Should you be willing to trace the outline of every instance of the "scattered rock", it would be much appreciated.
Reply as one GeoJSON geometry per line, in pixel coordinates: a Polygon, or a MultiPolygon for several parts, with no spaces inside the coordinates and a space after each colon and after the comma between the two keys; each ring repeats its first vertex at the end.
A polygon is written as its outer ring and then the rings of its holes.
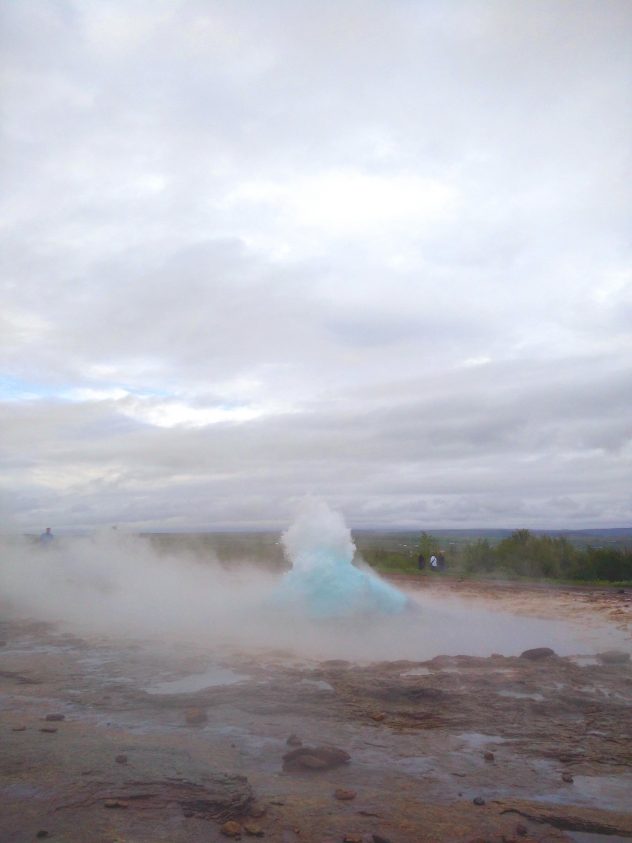
{"type": "Polygon", "coordinates": [[[237,838],[241,836],[242,828],[238,822],[234,821],[228,821],[222,825],[220,830],[222,834],[228,837],[233,838],[237,838]]]}
{"type": "Polygon", "coordinates": [[[598,654],[598,658],[605,664],[622,664],[627,663],[630,659],[630,654],[622,651],[615,650],[611,650],[598,654]]]}
{"type": "Polygon", "coordinates": [[[478,806],[482,806],[486,804],[484,799],[481,797],[475,797],[473,800],[473,804],[478,806]]]}
{"type": "Polygon", "coordinates": [[[23,725],[20,725],[12,727],[12,731],[16,732],[20,732],[25,731],[27,727],[23,725]]]}
{"type": "Polygon", "coordinates": [[[208,717],[206,711],[201,708],[190,708],[185,711],[185,717],[187,725],[201,725],[208,722],[208,717]]]}
{"type": "Polygon", "coordinates": [[[57,714],[49,714],[45,716],[44,720],[50,722],[59,722],[65,720],[65,715],[56,713],[57,714]]]}
{"type": "Polygon", "coordinates": [[[48,831],[44,829],[39,829],[36,834],[36,838],[41,839],[45,838],[49,836],[49,832],[48,831]]]}
{"type": "Polygon", "coordinates": [[[380,722],[386,719],[386,714],[382,712],[376,712],[369,715],[371,719],[377,722],[380,722]]]}
{"type": "Polygon", "coordinates": [[[303,745],[302,741],[296,734],[292,734],[287,738],[286,745],[294,747],[299,747],[303,745]]]}
{"type": "Polygon", "coordinates": [[[115,756],[115,762],[119,764],[126,764],[128,761],[128,756],[125,754],[119,754],[115,756]]]}
{"type": "Polygon", "coordinates": [[[38,731],[42,732],[47,733],[55,733],[59,730],[55,727],[43,727],[38,731]]]}
{"type": "Polygon", "coordinates": [[[263,837],[264,833],[263,829],[259,825],[252,823],[244,823],[244,829],[247,835],[257,837],[263,837]]]}
{"type": "Polygon", "coordinates": [[[267,810],[265,806],[255,803],[250,808],[249,812],[249,816],[255,818],[260,818],[266,815],[267,810]]]}
{"type": "Polygon", "coordinates": [[[573,783],[574,779],[571,773],[565,772],[563,772],[561,777],[563,782],[569,783],[573,783]]]}
{"type": "Polygon", "coordinates": [[[350,801],[354,799],[357,795],[356,791],[349,789],[339,788],[334,791],[334,797],[339,800],[344,801],[350,801]]]}
{"type": "Polygon", "coordinates": [[[377,834],[373,834],[372,839],[373,843],[392,843],[389,839],[377,834]]]}
{"type": "Polygon", "coordinates": [[[528,830],[526,826],[522,823],[518,823],[516,826],[515,830],[517,835],[520,836],[525,836],[528,834],[528,830]]]}
{"type": "Polygon", "coordinates": [[[344,843],[363,843],[363,837],[361,834],[353,833],[347,833],[343,838],[344,843]]]}
{"type": "Polygon", "coordinates": [[[126,802],[118,799],[106,799],[104,803],[104,807],[110,809],[125,809],[128,807],[126,802]]]}
{"type": "Polygon", "coordinates": [[[490,751],[486,751],[485,753],[484,751],[484,759],[487,761],[494,761],[495,759],[494,753],[490,751]]]}
{"type": "Polygon", "coordinates": [[[338,747],[311,747],[303,746],[285,754],[283,758],[283,769],[287,771],[296,771],[304,769],[319,770],[331,769],[350,762],[350,755],[338,747]]]}
{"type": "Polygon", "coordinates": [[[551,648],[545,647],[539,647],[526,650],[521,653],[520,658],[524,658],[530,660],[539,660],[551,658],[556,656],[556,653],[551,648]]]}

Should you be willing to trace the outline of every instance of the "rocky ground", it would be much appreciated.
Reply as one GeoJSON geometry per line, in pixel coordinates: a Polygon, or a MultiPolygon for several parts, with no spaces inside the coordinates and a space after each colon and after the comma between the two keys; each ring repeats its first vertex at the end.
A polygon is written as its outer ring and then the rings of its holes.
{"type": "MultiPolygon", "coordinates": [[[[440,656],[429,661],[356,664],[343,661],[303,662],[288,653],[212,653],[198,644],[116,643],[110,639],[83,638],[5,613],[0,628],[0,806],[0,841],[11,843],[49,838],[57,843],[133,843],[218,841],[237,836],[310,843],[367,841],[593,841],[632,838],[632,667],[629,650],[564,659],[544,649],[519,656],[440,656]]],[[[626,633],[632,620],[632,594],[612,589],[540,589],[492,584],[485,586],[442,579],[423,585],[520,612],[579,620],[600,616],[626,633]]]]}

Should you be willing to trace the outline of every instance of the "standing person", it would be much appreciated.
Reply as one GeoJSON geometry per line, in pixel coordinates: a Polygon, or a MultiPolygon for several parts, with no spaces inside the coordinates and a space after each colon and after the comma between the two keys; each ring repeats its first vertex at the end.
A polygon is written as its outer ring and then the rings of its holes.
{"type": "Polygon", "coordinates": [[[47,527],[44,533],[40,534],[39,541],[42,546],[46,546],[50,544],[54,539],[51,528],[47,527]]]}
{"type": "Polygon", "coordinates": [[[430,565],[431,569],[435,571],[438,570],[438,562],[437,557],[433,554],[430,559],[430,565]]]}
{"type": "Polygon", "coordinates": [[[441,549],[437,555],[438,568],[441,572],[445,570],[445,558],[444,551],[442,550],[441,549]]]}
{"type": "Polygon", "coordinates": [[[418,557],[418,568],[420,571],[424,569],[426,561],[423,553],[420,553],[418,557]]]}

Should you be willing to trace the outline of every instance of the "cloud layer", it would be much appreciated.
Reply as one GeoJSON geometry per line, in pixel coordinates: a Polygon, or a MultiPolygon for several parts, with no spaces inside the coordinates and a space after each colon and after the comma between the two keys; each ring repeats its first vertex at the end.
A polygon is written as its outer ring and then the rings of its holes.
{"type": "Polygon", "coordinates": [[[3,76],[0,323],[2,492],[7,523],[20,529],[92,527],[113,522],[141,528],[282,526],[305,493],[324,495],[357,526],[599,526],[631,523],[632,266],[630,242],[631,14],[629,2],[376,2],[206,2],[33,0],[1,4],[3,76]]]}

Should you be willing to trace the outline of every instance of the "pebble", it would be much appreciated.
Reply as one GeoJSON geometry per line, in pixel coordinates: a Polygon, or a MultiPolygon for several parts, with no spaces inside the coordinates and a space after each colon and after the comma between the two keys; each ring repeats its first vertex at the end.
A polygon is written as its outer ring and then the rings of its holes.
{"type": "Polygon", "coordinates": [[[61,714],[49,714],[44,717],[45,721],[52,722],[59,722],[65,720],[65,715],[61,714]]]}
{"type": "Polygon", "coordinates": [[[571,773],[565,772],[564,772],[561,777],[563,782],[569,783],[573,783],[574,779],[571,773]]]}
{"type": "Polygon", "coordinates": [[[38,731],[42,732],[47,733],[55,733],[59,730],[55,727],[43,727],[38,731]]]}
{"type": "Polygon", "coordinates": [[[110,809],[123,809],[127,808],[127,803],[123,801],[116,799],[106,799],[104,803],[104,807],[110,809]]]}
{"type": "Polygon", "coordinates": [[[222,825],[220,830],[222,834],[228,837],[236,838],[241,836],[242,829],[241,825],[237,822],[233,821],[228,821],[222,825]]]}
{"type": "Polygon", "coordinates": [[[12,727],[12,731],[16,732],[20,732],[25,731],[27,727],[23,725],[19,725],[19,726],[12,727]]]}
{"type": "Polygon", "coordinates": [[[346,843],[363,843],[363,837],[361,834],[353,833],[349,833],[344,835],[343,842],[346,843]]]}
{"type": "Polygon", "coordinates": [[[303,742],[296,734],[292,734],[287,738],[286,743],[287,745],[297,747],[302,746],[303,742]]]}
{"type": "Polygon", "coordinates": [[[481,797],[475,797],[473,800],[473,804],[479,806],[486,805],[485,800],[481,797]]]}
{"type": "Polygon", "coordinates": [[[35,836],[39,839],[45,838],[49,836],[49,832],[48,831],[44,829],[39,829],[41,830],[38,830],[35,836]]]}
{"type": "Polygon", "coordinates": [[[526,836],[528,833],[528,829],[524,824],[520,823],[518,823],[515,830],[517,835],[520,836],[526,836]]]}
{"type": "Polygon", "coordinates": [[[487,761],[494,761],[495,759],[494,753],[490,751],[486,751],[484,754],[484,759],[487,761]]]}
{"type": "Polygon", "coordinates": [[[375,721],[378,722],[385,720],[386,716],[383,712],[378,712],[370,714],[370,718],[375,721]]]}
{"type": "Polygon", "coordinates": [[[392,843],[389,839],[377,834],[373,834],[372,839],[373,843],[392,843]]]}
{"type": "Polygon", "coordinates": [[[251,806],[249,812],[249,816],[255,818],[260,818],[265,816],[267,810],[265,806],[256,803],[251,806]]]}
{"type": "Polygon", "coordinates": [[[334,795],[335,798],[342,801],[349,801],[354,799],[357,795],[356,791],[349,789],[339,788],[335,790],[334,795]]]}
{"type": "Polygon", "coordinates": [[[128,760],[128,756],[125,754],[120,754],[115,756],[115,762],[121,764],[126,764],[128,760]]]}

